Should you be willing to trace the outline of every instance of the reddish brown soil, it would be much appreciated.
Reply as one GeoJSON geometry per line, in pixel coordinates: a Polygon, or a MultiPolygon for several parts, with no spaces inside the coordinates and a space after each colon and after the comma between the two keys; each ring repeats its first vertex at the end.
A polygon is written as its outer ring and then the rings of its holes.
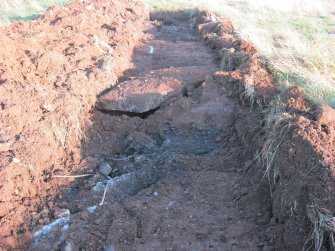
{"type": "Polygon", "coordinates": [[[268,250],[271,232],[265,232],[267,225],[263,224],[269,220],[268,208],[251,202],[244,206],[240,202],[249,192],[248,184],[244,184],[242,180],[246,160],[249,165],[234,129],[235,114],[239,106],[238,101],[227,97],[225,89],[209,76],[218,69],[215,56],[208,48],[199,41],[195,41],[195,35],[188,25],[189,16],[185,13],[154,16],[155,21],[147,24],[147,31],[151,38],[137,47],[133,59],[134,66],[126,72],[117,88],[126,92],[132,91],[129,82],[134,80],[136,95],[143,95],[146,100],[150,100],[150,95],[164,95],[156,89],[150,89],[151,82],[164,78],[168,83],[160,82],[163,86],[176,81],[186,88],[182,90],[177,87],[159,107],[159,109],[148,114],[107,112],[93,110],[91,116],[92,126],[85,132],[89,140],[83,147],[83,157],[93,165],[86,172],[94,172],[95,176],[76,181],[72,187],[64,187],[62,195],[62,208],[70,209],[71,217],[65,222],[60,224],[47,234],[36,237],[31,247],[32,250],[44,250],[57,249],[60,245],[71,246],[73,250],[155,250],[268,250]],[[113,169],[109,176],[113,178],[109,184],[107,177],[99,173],[98,167],[101,162],[107,162],[113,169]],[[106,185],[108,187],[104,204],[100,205],[106,185]],[[144,92],[138,82],[148,84],[144,92]],[[150,46],[154,47],[154,52],[150,54],[150,46]],[[94,212],[88,212],[94,208],[94,212]]]}
{"type": "MultiPolygon", "coordinates": [[[[149,22],[142,6],[128,1],[99,1],[91,3],[82,3],[78,1],[64,8],[60,7],[49,9],[44,16],[35,21],[15,24],[2,30],[1,42],[8,44],[8,48],[0,50],[0,119],[1,191],[3,195],[0,202],[0,247],[5,250],[18,249],[42,250],[299,250],[314,244],[308,240],[311,227],[305,209],[317,199],[320,206],[333,210],[335,206],[332,202],[334,157],[334,110],[324,105],[316,109],[305,100],[300,89],[293,88],[281,94],[291,125],[287,133],[273,140],[280,143],[274,159],[276,175],[273,181],[265,179],[262,162],[254,158],[270,136],[271,125],[264,123],[264,111],[271,108],[278,91],[264,61],[253,46],[238,36],[229,20],[222,20],[204,11],[190,18],[187,13],[153,13],[149,22]],[[117,101],[116,90],[124,96],[122,108],[112,111],[101,103],[117,101]],[[190,27],[190,21],[199,30],[198,35],[190,27]],[[85,177],[62,177],[86,173],[85,177]],[[111,88],[117,79],[117,87],[111,88]],[[100,99],[96,104],[97,93],[100,99]]],[[[324,249],[331,249],[331,234],[326,234],[322,243],[324,249]]]]}
{"type": "Polygon", "coordinates": [[[58,186],[68,181],[50,179],[56,169],[63,173],[72,173],[71,169],[77,166],[81,159],[81,142],[84,120],[95,102],[97,94],[114,83],[119,75],[129,67],[134,46],[143,36],[141,31],[146,14],[142,5],[127,1],[101,1],[90,3],[75,2],[69,6],[49,8],[43,16],[33,21],[16,23],[7,28],[2,28],[0,38],[0,189],[1,196],[0,219],[0,245],[5,250],[13,246],[19,246],[31,237],[31,231],[53,220],[51,211],[56,205],[48,206],[46,201],[52,200],[58,186]],[[46,207],[49,211],[44,219],[40,219],[40,211],[46,207]],[[14,163],[17,158],[21,163],[14,163]],[[30,225],[33,219],[35,225],[30,225]]]}

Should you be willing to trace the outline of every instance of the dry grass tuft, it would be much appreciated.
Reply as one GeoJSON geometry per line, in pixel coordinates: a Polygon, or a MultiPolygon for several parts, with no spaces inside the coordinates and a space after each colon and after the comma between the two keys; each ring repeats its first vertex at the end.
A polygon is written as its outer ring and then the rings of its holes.
{"type": "Polygon", "coordinates": [[[292,125],[291,119],[291,115],[285,112],[285,107],[279,99],[273,102],[275,102],[268,111],[264,111],[266,114],[264,121],[265,125],[266,136],[265,141],[260,151],[256,154],[256,158],[261,162],[264,168],[264,177],[267,177],[269,182],[270,188],[270,193],[272,196],[272,188],[274,184],[275,184],[279,174],[274,165],[274,160],[279,147],[288,133],[292,125]]]}
{"type": "Polygon", "coordinates": [[[332,213],[328,210],[320,206],[318,202],[314,201],[312,205],[307,206],[307,213],[308,217],[311,222],[313,227],[312,232],[310,238],[307,243],[309,242],[312,243],[306,250],[314,250],[318,251],[321,250],[323,244],[327,240],[329,245],[331,246],[331,250],[334,250],[335,246],[334,233],[335,235],[335,218],[332,213]]]}

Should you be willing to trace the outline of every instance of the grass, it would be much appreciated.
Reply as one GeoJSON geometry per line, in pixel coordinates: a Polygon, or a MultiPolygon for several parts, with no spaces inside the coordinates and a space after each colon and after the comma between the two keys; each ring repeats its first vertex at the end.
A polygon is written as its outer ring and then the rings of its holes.
{"type": "Polygon", "coordinates": [[[331,0],[326,1],[318,0],[314,1],[306,0],[285,0],[281,1],[249,0],[213,0],[209,1],[203,0],[142,0],[150,7],[156,10],[168,10],[173,11],[177,9],[188,9],[194,7],[201,7],[211,10],[219,16],[231,18],[237,30],[241,35],[254,43],[260,52],[270,60],[273,73],[277,81],[283,83],[287,86],[298,85],[303,87],[309,98],[317,103],[323,101],[335,108],[335,16],[330,12],[335,10],[331,0]]]}
{"type": "Polygon", "coordinates": [[[56,5],[63,5],[70,1],[68,0],[0,0],[0,26],[6,26],[10,24],[14,21],[21,21],[35,19],[46,10],[49,6],[56,5]]]}
{"type": "Polygon", "coordinates": [[[312,245],[307,248],[307,250],[314,250],[318,251],[322,249],[322,245],[326,239],[331,247],[332,251],[335,247],[335,218],[333,214],[328,210],[319,206],[319,203],[316,199],[312,205],[307,206],[307,214],[309,219],[313,226],[312,232],[309,240],[311,241],[312,245]]]}
{"type": "Polygon", "coordinates": [[[274,164],[276,154],[281,144],[289,132],[292,125],[291,119],[291,115],[285,112],[285,106],[279,99],[274,101],[274,104],[270,106],[269,110],[262,111],[265,113],[264,122],[266,130],[266,137],[261,149],[256,155],[256,159],[260,161],[264,169],[264,174],[263,178],[267,177],[269,184],[270,194],[272,198],[272,188],[276,183],[280,175],[274,164]]]}

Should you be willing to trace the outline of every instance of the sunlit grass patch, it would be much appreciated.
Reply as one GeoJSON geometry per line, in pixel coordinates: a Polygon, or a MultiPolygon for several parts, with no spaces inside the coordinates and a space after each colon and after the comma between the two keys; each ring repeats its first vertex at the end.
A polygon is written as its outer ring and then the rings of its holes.
{"type": "Polygon", "coordinates": [[[34,19],[38,17],[46,9],[50,6],[55,5],[63,5],[69,2],[69,0],[0,0],[0,26],[4,26],[8,25],[14,21],[21,21],[34,19]]]}

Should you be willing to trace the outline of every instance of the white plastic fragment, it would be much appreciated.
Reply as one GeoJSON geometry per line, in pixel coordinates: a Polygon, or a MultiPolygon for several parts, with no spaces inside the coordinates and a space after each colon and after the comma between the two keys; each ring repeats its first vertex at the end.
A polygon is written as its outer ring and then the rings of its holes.
{"type": "Polygon", "coordinates": [[[149,46],[149,52],[150,54],[154,53],[154,47],[153,46],[149,46]]]}

